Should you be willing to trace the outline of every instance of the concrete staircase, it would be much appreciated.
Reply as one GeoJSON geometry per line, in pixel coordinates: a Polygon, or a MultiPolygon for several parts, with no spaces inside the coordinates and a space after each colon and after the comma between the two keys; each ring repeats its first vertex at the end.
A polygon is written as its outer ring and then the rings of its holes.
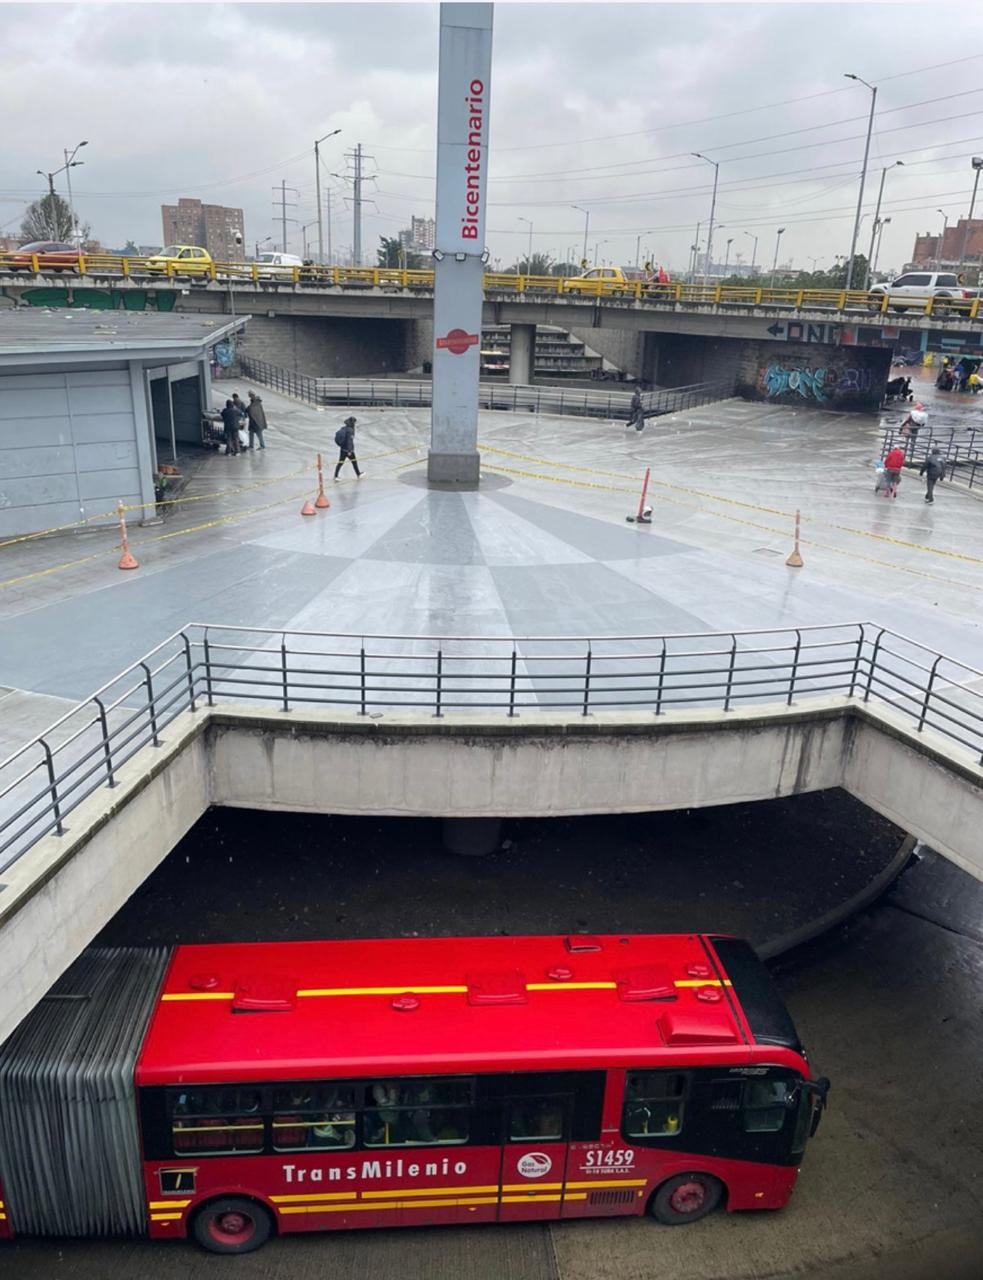
{"type": "MultiPolygon", "coordinates": [[[[585,343],[564,330],[556,327],[536,326],[535,376],[549,379],[564,378],[590,378],[595,370],[601,370],[603,358],[586,347],[585,343]]],[[[482,328],[482,378],[508,377],[510,332],[510,325],[491,325],[482,328]]]]}

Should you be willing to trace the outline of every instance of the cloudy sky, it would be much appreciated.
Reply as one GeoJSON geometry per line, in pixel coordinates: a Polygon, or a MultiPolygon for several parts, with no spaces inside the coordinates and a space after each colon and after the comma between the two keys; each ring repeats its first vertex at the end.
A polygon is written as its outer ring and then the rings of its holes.
{"type": "MultiPolygon", "coordinates": [[[[967,215],[972,185],[971,155],[983,153],[983,6],[966,4],[498,4],[495,9],[488,242],[492,258],[507,266],[526,250],[531,220],[534,248],[563,258],[583,250],[584,217],[569,206],[590,208],[589,258],[632,264],[640,236],[643,255],[682,270],[699,221],[708,219],[713,169],[690,154],[696,150],[721,163],[714,256],[749,261],[756,235],[758,262],[772,262],[778,226],[786,226],[781,257],[800,267],[827,266],[849,250],[870,93],[843,76],[850,71],[879,86],[862,248],[866,249],[881,168],[903,159],[886,177],[881,266],[900,266],[910,257],[914,234],[967,215]]],[[[58,168],[65,148],[87,138],[73,182],[78,213],[107,248],[161,241],[160,204],[184,195],[243,208],[247,242],[281,237],[272,202],[282,180],[290,187],[289,249],[301,252],[301,226],[315,220],[313,138],[340,128],[323,150],[331,201],[334,251],[350,252],[352,225],[348,149],[361,142],[368,158],[363,242],[367,262],[379,239],[433,209],[438,7],[424,4],[112,4],[1,5],[5,70],[0,82],[0,232],[16,231],[26,202],[41,193],[36,171],[58,168]]]]}

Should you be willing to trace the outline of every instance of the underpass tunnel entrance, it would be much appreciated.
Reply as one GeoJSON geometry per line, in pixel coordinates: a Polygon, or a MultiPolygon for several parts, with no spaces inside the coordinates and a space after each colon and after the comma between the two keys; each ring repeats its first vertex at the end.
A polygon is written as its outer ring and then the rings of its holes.
{"type": "MultiPolygon", "coordinates": [[[[897,860],[904,832],[836,789],[788,799],[685,811],[536,819],[512,818],[479,829],[483,839],[494,836],[494,849],[483,856],[458,856],[441,819],[329,816],[223,808],[209,810],[103,930],[96,945],[169,945],[174,943],[427,935],[687,932],[697,930],[739,934],[759,946],[787,937],[856,896],[897,860]]],[[[474,831],[462,827],[466,852],[474,831]]]]}

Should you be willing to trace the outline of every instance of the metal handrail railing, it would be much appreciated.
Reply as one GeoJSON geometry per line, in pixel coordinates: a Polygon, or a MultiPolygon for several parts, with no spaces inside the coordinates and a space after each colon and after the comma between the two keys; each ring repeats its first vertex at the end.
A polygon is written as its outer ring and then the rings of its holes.
{"type": "Polygon", "coordinates": [[[956,758],[983,763],[983,672],[870,621],[835,625],[629,636],[413,636],[397,633],[372,635],[188,623],[60,718],[41,735],[0,762],[0,867],[9,866],[47,834],[65,835],[68,816],[100,787],[118,785],[120,770],[142,750],[163,745],[166,729],[181,713],[224,704],[262,701],[286,713],[296,708],[333,706],[355,715],[423,709],[438,718],[450,713],[497,713],[506,718],[553,710],[588,715],[603,710],[646,708],[659,717],[674,709],[715,708],[728,712],[740,704],[783,710],[832,693],[851,703],[874,703],[891,709],[914,732],[931,735],[956,758]]]}
{"type": "MultiPolygon", "coordinates": [[[[22,271],[41,277],[54,267],[61,283],[63,271],[84,276],[160,281],[191,279],[231,287],[237,283],[275,289],[285,285],[301,288],[433,290],[433,270],[378,267],[333,267],[310,263],[295,268],[262,263],[164,260],[158,254],[147,257],[104,254],[80,254],[77,260],[48,265],[36,254],[26,261],[18,259],[16,250],[0,256],[0,280],[22,271]]],[[[844,311],[859,310],[872,314],[886,314],[892,307],[891,294],[854,289],[803,289],[792,286],[767,287],[688,283],[660,283],[643,279],[592,279],[581,277],[539,276],[489,272],[484,275],[484,291],[491,296],[545,294],[575,302],[584,297],[675,307],[681,305],[767,307],[844,311]]],[[[952,317],[973,320],[981,313],[979,296],[917,299],[904,297],[904,311],[942,318],[952,317]]]]}
{"type": "MultiPolygon", "coordinates": [[[[402,407],[424,407],[431,405],[432,385],[430,379],[348,378],[325,378],[295,373],[243,352],[238,360],[245,375],[276,390],[319,407],[381,404],[402,407]]],[[[611,418],[628,417],[631,391],[614,389],[601,390],[557,385],[536,385],[482,382],[479,387],[479,404],[482,408],[514,411],[611,418]]],[[[642,393],[643,413],[648,417],[689,409],[731,397],[734,393],[734,380],[717,380],[642,393]]]]}

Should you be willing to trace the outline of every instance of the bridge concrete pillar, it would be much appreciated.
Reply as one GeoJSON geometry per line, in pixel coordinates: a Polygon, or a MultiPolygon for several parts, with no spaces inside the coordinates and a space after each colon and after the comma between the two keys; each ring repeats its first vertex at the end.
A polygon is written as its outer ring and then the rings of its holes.
{"type": "Polygon", "coordinates": [[[659,333],[645,332],[642,336],[641,366],[639,375],[641,382],[652,388],[658,384],[659,364],[659,333]]]}
{"type": "Polygon", "coordinates": [[[533,381],[535,362],[536,324],[513,324],[510,329],[509,384],[529,385],[533,381]]]}

